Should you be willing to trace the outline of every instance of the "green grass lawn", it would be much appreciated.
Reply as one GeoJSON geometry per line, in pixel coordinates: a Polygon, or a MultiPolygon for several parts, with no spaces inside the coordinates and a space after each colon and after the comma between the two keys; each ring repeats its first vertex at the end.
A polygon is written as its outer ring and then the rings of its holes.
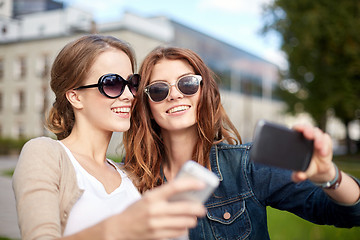
{"type": "Polygon", "coordinates": [[[277,210],[269,207],[267,210],[268,216],[268,223],[270,238],[273,240],[330,240],[334,239],[339,240],[356,240],[360,239],[360,227],[350,228],[352,229],[337,228],[332,226],[328,226],[320,225],[313,224],[300,218],[291,213],[277,210]]]}
{"type": "MultiPolygon", "coordinates": [[[[360,227],[351,228],[351,229],[338,228],[331,226],[316,225],[302,219],[291,213],[274,209],[270,207],[267,209],[268,217],[268,221],[269,233],[272,240],[303,240],[307,239],[314,240],[330,240],[334,239],[349,240],[356,240],[360,239],[360,227]]],[[[334,160],[340,169],[360,179],[360,155],[354,155],[352,156],[347,156],[335,157],[334,160]]]]}
{"type": "MultiPolygon", "coordinates": [[[[0,174],[5,176],[12,177],[13,173],[14,173],[14,169],[8,169],[10,170],[5,170],[2,172],[0,174]]],[[[1,240],[1,237],[0,239],[1,240]]]]}
{"type": "Polygon", "coordinates": [[[6,237],[0,236],[0,240],[13,240],[11,239],[6,237]]]}

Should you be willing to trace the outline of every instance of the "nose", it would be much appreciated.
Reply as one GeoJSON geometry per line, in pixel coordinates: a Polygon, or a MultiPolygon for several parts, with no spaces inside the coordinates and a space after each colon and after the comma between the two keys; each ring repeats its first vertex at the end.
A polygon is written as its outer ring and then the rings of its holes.
{"type": "Polygon", "coordinates": [[[132,100],[134,97],[130,90],[129,86],[127,85],[126,85],[124,90],[122,94],[119,97],[120,100],[124,101],[128,100],[132,100]]]}
{"type": "Polygon", "coordinates": [[[179,99],[183,98],[183,94],[177,89],[176,84],[175,82],[174,84],[170,84],[170,86],[169,91],[170,91],[168,99],[170,100],[179,99]]]}

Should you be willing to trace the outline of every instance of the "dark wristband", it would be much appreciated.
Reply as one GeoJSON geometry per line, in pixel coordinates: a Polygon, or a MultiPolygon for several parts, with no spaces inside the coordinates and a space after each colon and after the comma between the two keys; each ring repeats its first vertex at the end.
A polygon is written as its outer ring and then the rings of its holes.
{"type": "Polygon", "coordinates": [[[320,187],[324,189],[337,189],[339,186],[341,182],[342,178],[342,174],[340,170],[338,168],[335,163],[333,163],[336,171],[336,175],[334,179],[330,181],[322,183],[314,183],[315,185],[320,187]]]}

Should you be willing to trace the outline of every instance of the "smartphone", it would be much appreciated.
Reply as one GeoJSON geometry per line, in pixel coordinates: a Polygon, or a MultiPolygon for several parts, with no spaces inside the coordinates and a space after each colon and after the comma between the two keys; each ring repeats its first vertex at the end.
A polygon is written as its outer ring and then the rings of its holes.
{"type": "Polygon", "coordinates": [[[255,129],[253,146],[250,155],[251,161],[282,168],[298,171],[304,171],[309,167],[313,152],[313,141],[305,138],[302,133],[293,130],[281,125],[269,122],[264,120],[259,120],[255,129]]]}
{"type": "Polygon", "coordinates": [[[201,181],[205,183],[206,187],[200,190],[195,191],[189,191],[180,193],[170,198],[170,201],[186,200],[193,201],[198,201],[202,203],[206,201],[219,185],[219,180],[217,176],[212,172],[206,168],[192,160],[189,160],[184,164],[175,178],[177,179],[182,178],[196,179],[201,181]]]}

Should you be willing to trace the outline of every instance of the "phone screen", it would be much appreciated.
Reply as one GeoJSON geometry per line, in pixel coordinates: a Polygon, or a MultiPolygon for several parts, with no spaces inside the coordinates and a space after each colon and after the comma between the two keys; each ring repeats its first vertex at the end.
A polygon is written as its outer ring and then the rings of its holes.
{"type": "Polygon", "coordinates": [[[262,120],[258,122],[255,132],[255,136],[253,146],[251,152],[251,161],[273,166],[298,171],[305,171],[310,163],[313,151],[313,141],[305,138],[302,133],[296,131],[281,125],[279,125],[262,120]]]}
{"type": "Polygon", "coordinates": [[[219,180],[217,176],[212,172],[194,161],[190,160],[184,164],[179,172],[175,178],[184,178],[195,179],[204,182],[206,186],[203,190],[193,191],[184,192],[172,197],[170,200],[172,201],[183,200],[199,201],[203,203],[205,202],[217,187],[219,184],[219,180]]]}

